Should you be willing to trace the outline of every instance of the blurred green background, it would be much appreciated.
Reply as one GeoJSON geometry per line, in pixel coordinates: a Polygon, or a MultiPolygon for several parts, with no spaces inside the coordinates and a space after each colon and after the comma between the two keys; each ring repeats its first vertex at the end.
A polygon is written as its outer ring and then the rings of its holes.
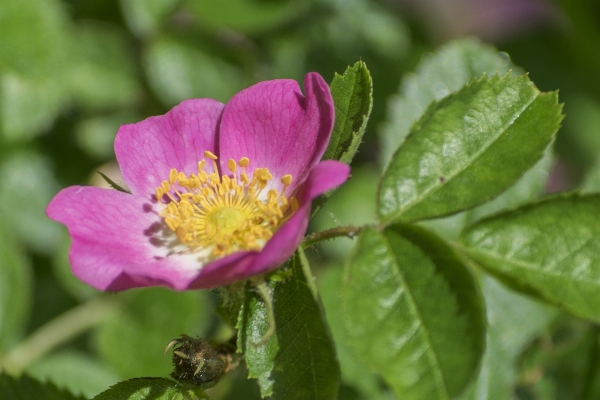
{"type": "MultiPolygon", "coordinates": [[[[363,144],[353,164],[353,178],[315,219],[313,230],[340,224],[359,224],[375,221],[374,200],[380,165],[378,132],[394,118],[389,109],[405,75],[414,69],[422,57],[453,38],[473,35],[507,53],[543,91],[559,89],[567,116],[555,144],[556,162],[551,169],[548,192],[575,188],[595,170],[600,147],[600,3],[590,0],[98,0],[0,0],[0,358],[16,373],[24,371],[90,397],[122,379],[138,376],[164,376],[170,372],[170,360],[161,356],[165,344],[181,333],[226,338],[230,331],[215,318],[216,293],[207,291],[181,294],[158,288],[103,296],[71,277],[67,257],[69,239],[64,227],[46,218],[44,208],[58,189],[75,184],[101,184],[95,171],[100,170],[119,181],[112,145],[118,126],[161,114],[188,97],[210,97],[226,102],[234,93],[258,81],[277,78],[302,79],[306,72],[317,71],[328,81],[361,58],[372,73],[374,85],[374,108],[363,144]],[[44,325],[44,339],[23,341],[44,325]],[[47,323],[58,318],[58,328],[49,331],[47,323]]],[[[487,299],[490,334],[506,345],[497,349],[497,362],[511,388],[499,388],[499,400],[507,393],[521,399],[580,399],[598,391],[583,378],[600,376],[597,328],[551,311],[482,277],[487,299]]],[[[344,380],[339,399],[391,398],[376,377],[361,369],[343,347],[332,319],[344,380]]],[[[312,256],[326,308],[336,305],[337,266],[352,243],[342,239],[317,249],[312,256]]],[[[255,383],[244,379],[243,367],[213,389],[214,399],[259,398],[255,383]]]]}

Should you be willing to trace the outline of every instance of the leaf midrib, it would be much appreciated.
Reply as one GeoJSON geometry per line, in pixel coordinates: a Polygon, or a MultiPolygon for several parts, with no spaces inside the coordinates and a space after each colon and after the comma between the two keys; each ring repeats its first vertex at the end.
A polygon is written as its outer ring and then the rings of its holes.
{"type": "MultiPolygon", "coordinates": [[[[392,247],[389,241],[385,235],[381,234],[384,241],[395,264],[394,266],[396,270],[398,279],[406,290],[412,312],[420,322],[420,326],[419,330],[422,331],[428,345],[426,350],[432,360],[434,365],[438,367],[435,370],[435,375],[438,382],[437,386],[442,388],[446,399],[450,399],[446,382],[442,373],[439,358],[435,350],[431,340],[429,330],[426,325],[417,305],[411,290],[400,270],[400,263],[392,249],[392,247]]],[[[409,242],[413,247],[412,243],[409,242]]],[[[402,240],[407,240],[403,238],[402,240]]]]}
{"type": "MultiPolygon", "coordinates": [[[[479,255],[491,258],[496,261],[500,261],[524,269],[545,275],[554,277],[558,277],[564,280],[570,281],[574,283],[589,284],[600,288],[600,281],[591,279],[578,278],[571,275],[566,275],[562,273],[552,270],[540,269],[539,265],[516,259],[503,257],[497,253],[493,253],[478,249],[466,248],[467,253],[479,255]]],[[[559,264],[560,260],[552,264],[553,265],[559,264]]]]}
{"type": "Polygon", "coordinates": [[[484,153],[498,141],[503,135],[522,115],[539,96],[540,92],[536,90],[536,94],[529,102],[524,105],[520,111],[516,113],[516,117],[506,124],[503,128],[499,129],[499,133],[491,138],[488,144],[484,146],[478,151],[465,163],[461,165],[460,163],[454,164],[460,167],[448,174],[444,174],[448,177],[443,184],[434,185],[422,192],[422,195],[411,202],[407,203],[409,205],[386,218],[389,221],[398,218],[416,205],[421,204],[429,196],[446,186],[470,166],[484,153]]]}

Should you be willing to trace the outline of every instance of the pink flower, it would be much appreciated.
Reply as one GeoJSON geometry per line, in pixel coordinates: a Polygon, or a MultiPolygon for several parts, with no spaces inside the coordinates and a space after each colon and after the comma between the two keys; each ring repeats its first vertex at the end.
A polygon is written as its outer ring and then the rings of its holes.
{"type": "Polygon", "coordinates": [[[115,141],[115,152],[124,180],[132,194],[93,187],[73,186],[60,191],[47,207],[47,216],[68,226],[72,241],[69,257],[73,272],[79,279],[101,290],[123,290],[135,287],[165,285],[177,290],[206,288],[224,285],[275,269],[287,260],[299,245],[308,224],[312,199],[344,182],[349,176],[349,166],[336,161],[320,161],[329,141],[334,119],[333,101],[327,85],[318,73],[308,73],[304,82],[306,96],[303,96],[297,83],[291,80],[277,80],[261,82],[236,94],[226,106],[212,99],[191,99],[183,102],[162,116],[151,117],[139,123],[120,126],[115,141]]]}

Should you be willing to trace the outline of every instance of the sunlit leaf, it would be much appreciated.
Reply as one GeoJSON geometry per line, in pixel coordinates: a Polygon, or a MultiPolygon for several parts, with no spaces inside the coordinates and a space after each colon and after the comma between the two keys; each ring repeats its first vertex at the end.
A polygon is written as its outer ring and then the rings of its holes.
{"type": "Polygon", "coordinates": [[[334,346],[322,317],[319,302],[305,276],[298,256],[295,256],[290,263],[292,274],[290,279],[274,285],[273,296],[276,330],[266,343],[258,345],[266,332],[269,324],[266,307],[258,295],[248,288],[238,323],[238,350],[244,353],[249,372],[249,377],[258,379],[263,397],[268,396],[275,400],[336,399],[339,382],[339,373],[334,346]]]}
{"type": "Polygon", "coordinates": [[[557,313],[552,308],[509,290],[488,276],[482,276],[482,287],[485,298],[488,324],[487,342],[481,368],[477,378],[466,393],[459,398],[463,400],[505,400],[514,398],[513,391],[518,379],[516,365],[521,351],[537,336],[545,331],[550,321],[557,313]]]}
{"type": "Polygon", "coordinates": [[[505,212],[483,220],[467,228],[462,235],[461,241],[465,250],[471,258],[494,274],[499,276],[514,287],[534,295],[580,317],[594,321],[600,321],[600,262],[598,256],[600,249],[600,196],[558,195],[514,210],[505,212]]]}
{"type": "Polygon", "coordinates": [[[545,192],[550,173],[554,163],[553,149],[550,146],[542,158],[533,168],[528,171],[511,187],[497,197],[490,201],[472,209],[448,217],[430,220],[420,221],[421,224],[451,240],[456,240],[465,226],[481,218],[499,211],[527,203],[539,197],[545,192]]]}
{"type": "Polygon", "coordinates": [[[350,164],[362,140],[372,108],[372,80],[368,70],[363,62],[359,61],[352,66],[347,68],[343,75],[336,74],[330,86],[335,108],[335,123],[328,147],[323,158],[328,159],[335,159],[350,164]]]}
{"type": "Polygon", "coordinates": [[[416,227],[394,226],[381,232],[369,227],[362,231],[355,248],[346,262],[342,290],[342,307],[348,341],[356,353],[368,366],[379,373],[400,399],[449,399],[461,393],[476,373],[483,352],[485,339],[484,307],[477,284],[466,267],[447,245],[428,232],[416,227]]]}
{"type": "Polygon", "coordinates": [[[383,221],[412,221],[447,215],[473,207],[496,196],[513,184],[541,158],[559,127],[562,116],[556,93],[541,93],[526,76],[515,77],[508,75],[485,77],[472,81],[457,92],[431,105],[425,114],[411,129],[411,133],[394,155],[382,179],[379,197],[379,214],[383,221]]]}

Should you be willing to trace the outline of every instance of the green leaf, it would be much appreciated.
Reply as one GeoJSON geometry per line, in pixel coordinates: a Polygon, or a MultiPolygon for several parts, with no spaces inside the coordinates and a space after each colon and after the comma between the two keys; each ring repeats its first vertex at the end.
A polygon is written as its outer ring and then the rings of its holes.
{"type": "Polygon", "coordinates": [[[79,147],[92,157],[104,161],[114,159],[114,141],[119,127],[124,124],[136,122],[143,119],[140,115],[124,112],[119,112],[114,114],[86,119],[78,122],[75,128],[76,140],[79,147]]]}
{"type": "Polygon", "coordinates": [[[199,398],[207,398],[200,394],[200,388],[197,394],[192,390],[183,387],[179,384],[173,381],[162,378],[136,378],[116,384],[109,389],[96,396],[91,400],[187,400],[194,400],[199,398]]]}
{"type": "Polygon", "coordinates": [[[542,94],[526,76],[514,77],[509,75],[474,80],[457,92],[430,106],[393,157],[382,179],[379,197],[379,213],[382,220],[388,223],[395,220],[412,221],[449,215],[475,206],[496,196],[513,184],[542,157],[558,128],[562,117],[556,92],[542,94]]]}
{"type": "Polygon", "coordinates": [[[380,132],[380,151],[381,165],[387,165],[393,154],[408,134],[412,125],[419,120],[432,101],[437,101],[458,90],[469,81],[486,73],[490,76],[496,74],[504,74],[515,68],[511,63],[506,53],[501,53],[491,46],[482,44],[476,39],[469,38],[456,40],[438,49],[435,53],[423,58],[419,64],[414,74],[409,74],[403,79],[399,93],[391,98],[388,106],[387,119],[380,132]]]}
{"type": "Polygon", "coordinates": [[[108,367],[86,353],[67,350],[52,354],[37,361],[25,372],[35,379],[43,381],[50,381],[61,387],[65,388],[74,393],[79,393],[88,398],[92,397],[103,391],[108,387],[116,383],[120,380],[116,373],[107,368],[108,367]]]}
{"type": "Polygon", "coordinates": [[[473,383],[467,392],[459,398],[463,400],[504,400],[512,398],[513,389],[517,382],[517,375],[516,364],[519,356],[526,345],[546,330],[549,323],[557,314],[554,309],[510,290],[485,274],[482,278],[482,287],[485,298],[488,326],[488,331],[486,348],[477,380],[473,383]]]}
{"type": "Polygon", "coordinates": [[[529,170],[512,186],[497,197],[492,200],[466,212],[469,223],[500,211],[522,205],[540,197],[545,193],[547,183],[555,160],[552,147],[549,147],[543,156],[534,167],[529,170]]]}
{"type": "Polygon", "coordinates": [[[48,130],[56,117],[66,105],[67,97],[62,83],[50,78],[33,80],[16,73],[8,72],[0,75],[0,132],[8,141],[27,140],[48,130]]]}
{"type": "Polygon", "coordinates": [[[273,400],[336,399],[340,377],[333,343],[322,317],[320,305],[304,275],[299,256],[295,256],[290,263],[293,275],[288,281],[272,284],[276,331],[266,343],[257,346],[267,329],[269,324],[266,307],[258,295],[248,288],[238,323],[238,350],[244,353],[250,378],[257,378],[260,386],[262,397],[271,396],[273,400]]]}
{"type": "Polygon", "coordinates": [[[249,34],[261,34],[280,27],[289,22],[302,16],[311,5],[311,1],[297,0],[270,1],[252,0],[207,0],[203,1],[187,0],[184,4],[204,25],[217,30],[227,28],[249,34]]]}
{"type": "Polygon", "coordinates": [[[382,232],[367,227],[362,231],[355,248],[346,262],[342,290],[342,308],[348,340],[356,353],[369,367],[379,372],[398,397],[404,399],[449,399],[459,394],[474,376],[484,349],[485,335],[485,318],[483,304],[479,290],[470,272],[446,244],[422,228],[406,226],[395,226],[382,232]]]}
{"type": "Polygon", "coordinates": [[[339,160],[345,163],[350,164],[362,140],[372,108],[372,80],[369,72],[364,62],[360,61],[347,68],[342,76],[336,73],[330,87],[335,107],[335,122],[330,141],[323,158],[339,160]]]}
{"type": "Polygon", "coordinates": [[[186,99],[208,97],[224,102],[228,101],[230,97],[243,88],[243,79],[241,70],[232,64],[208,54],[192,46],[168,37],[163,37],[150,42],[145,51],[144,58],[145,69],[151,86],[166,106],[173,106],[186,99]]]}
{"type": "Polygon", "coordinates": [[[553,149],[550,146],[540,161],[520,178],[517,183],[508,189],[496,198],[473,209],[444,218],[421,221],[420,224],[442,235],[443,237],[453,241],[457,240],[464,227],[483,217],[508,208],[513,208],[531,201],[539,197],[544,193],[549,176],[554,163],[553,149]]]}
{"type": "Polygon", "coordinates": [[[202,336],[206,331],[210,307],[206,291],[193,291],[178,293],[162,288],[146,288],[117,294],[125,303],[122,309],[99,327],[96,342],[99,354],[125,378],[140,376],[167,376],[172,370],[171,360],[163,355],[164,348],[171,340],[184,333],[193,336],[202,336]]]}
{"type": "Polygon", "coordinates": [[[0,213],[9,226],[10,231],[30,248],[38,252],[48,254],[54,250],[59,242],[61,226],[47,217],[44,212],[47,205],[59,188],[58,184],[54,178],[49,160],[36,153],[28,151],[10,153],[0,161],[0,213]]]}
{"type": "Polygon", "coordinates": [[[58,389],[53,383],[41,383],[25,375],[18,378],[14,378],[5,374],[0,374],[0,394],[2,394],[2,400],[83,400],[83,398],[72,394],[65,390],[58,389]]]}
{"type": "Polygon", "coordinates": [[[120,3],[125,19],[132,32],[139,36],[146,36],[157,31],[160,27],[165,19],[175,10],[181,0],[121,0],[120,3]]]}
{"type": "Polygon", "coordinates": [[[0,354],[4,354],[11,346],[15,344],[24,332],[31,306],[30,301],[32,294],[32,273],[30,263],[19,243],[17,243],[6,228],[3,220],[0,218],[0,258],[1,262],[0,273],[0,354]]]}
{"type": "Polygon", "coordinates": [[[597,306],[600,302],[600,260],[597,255],[600,248],[600,195],[557,195],[532,204],[485,219],[467,228],[462,234],[461,241],[467,254],[476,262],[514,287],[554,304],[579,317],[600,322],[600,310],[597,306]]]}
{"type": "Polygon", "coordinates": [[[69,89],[75,100],[85,107],[92,109],[117,109],[132,105],[141,98],[142,90],[137,78],[135,62],[133,54],[126,40],[126,32],[122,32],[112,26],[107,26],[97,23],[87,22],[76,25],[73,48],[73,62],[68,75],[68,81],[69,89]]]}
{"type": "Polygon", "coordinates": [[[56,116],[66,104],[67,98],[63,83],[65,75],[65,65],[69,65],[67,52],[68,44],[66,14],[59,0],[24,0],[15,2],[5,1],[0,3],[0,46],[0,132],[7,140],[28,139],[48,128],[56,116]]]}
{"type": "Polygon", "coordinates": [[[348,343],[341,313],[339,311],[339,303],[342,281],[342,277],[343,269],[336,266],[329,266],[319,277],[317,281],[320,295],[326,312],[326,318],[334,340],[340,367],[342,380],[344,384],[354,387],[359,392],[367,399],[374,399],[381,395],[383,391],[377,375],[365,368],[364,363],[358,358],[354,354],[348,343]]]}

